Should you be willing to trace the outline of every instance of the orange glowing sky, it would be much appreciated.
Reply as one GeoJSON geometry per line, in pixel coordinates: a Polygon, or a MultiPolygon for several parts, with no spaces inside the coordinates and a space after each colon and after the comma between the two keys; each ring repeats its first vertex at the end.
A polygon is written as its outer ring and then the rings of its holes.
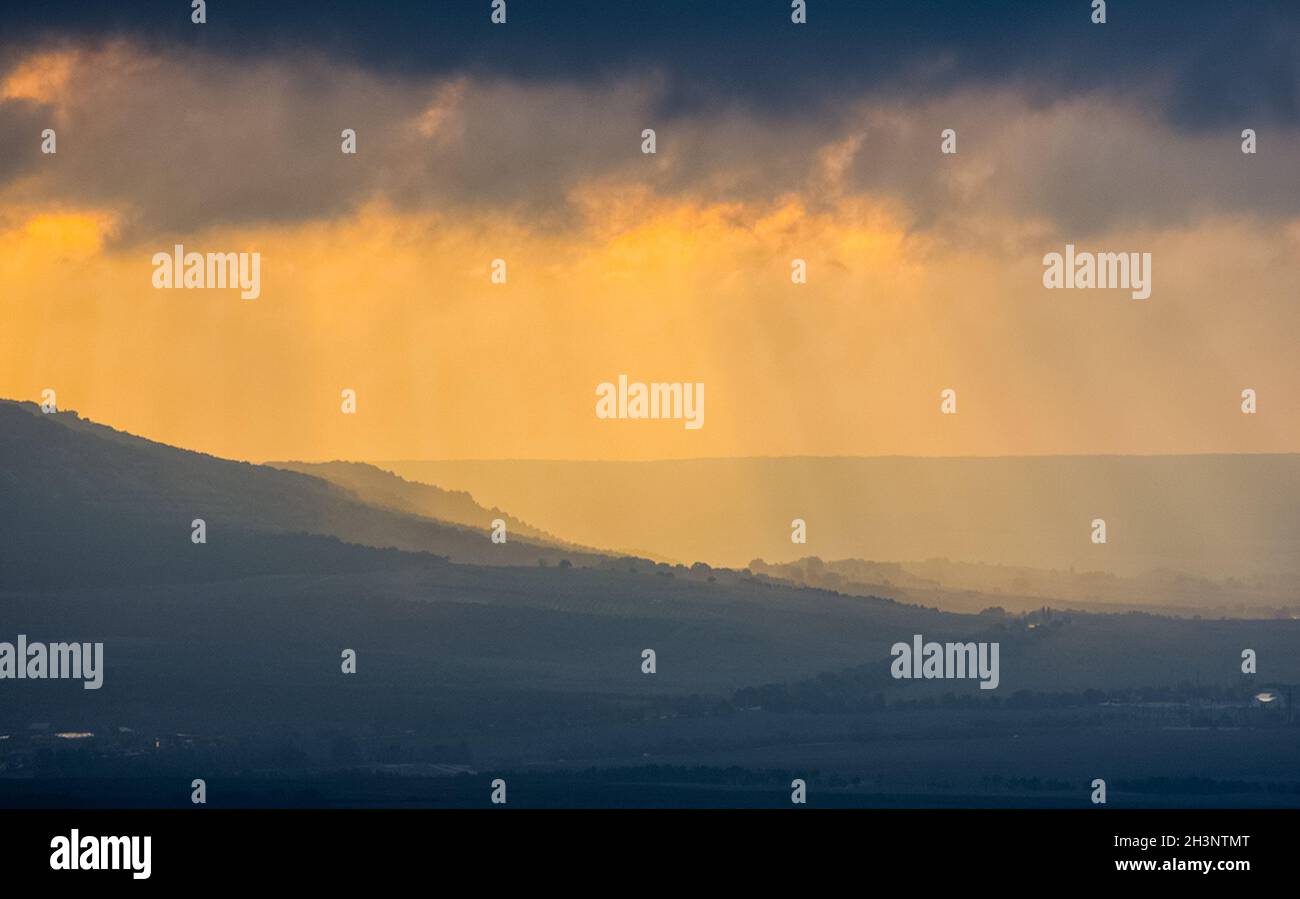
{"type": "Polygon", "coordinates": [[[912,108],[866,103],[837,122],[786,127],[742,114],[663,129],[657,156],[641,156],[639,98],[655,86],[525,86],[460,79],[413,85],[341,68],[295,107],[292,82],[272,65],[197,71],[127,45],[94,52],[61,51],[24,59],[3,78],[0,96],[35,122],[58,131],[59,153],[40,157],[0,188],[0,397],[34,400],[54,388],[60,407],[156,440],[241,459],[624,458],[791,455],[1245,452],[1300,450],[1300,381],[1294,361],[1300,270],[1300,220],[1255,218],[1209,207],[1162,222],[1101,222],[1085,229],[1033,209],[1034,191],[1048,189],[1056,138],[1104,117],[1107,128],[1220,167],[1248,165],[1228,133],[1224,152],[1088,98],[1042,109],[1003,91],[912,108]],[[1041,257],[1069,242],[1091,249],[1153,253],[1153,297],[1138,303],[1121,291],[1044,291],[1041,257]],[[596,419],[594,387],[623,373],[638,379],[706,383],[706,427],[596,419]],[[260,251],[262,297],[244,302],[234,290],[154,290],[150,258],[178,242],[197,251],[260,251]],[[865,184],[852,173],[868,152],[914,164],[945,192],[919,217],[921,186],[865,184]],[[939,155],[939,129],[951,120],[962,138],[957,157],[939,155]],[[339,129],[358,127],[359,155],[339,154],[339,129]],[[242,215],[269,192],[286,212],[242,215]],[[941,389],[957,390],[959,415],[939,415],[941,389]],[[1240,414],[1242,388],[1258,390],[1260,414],[1240,414]],[[508,284],[492,285],[488,268],[498,256],[508,263],[508,284]],[[340,390],[358,391],[358,414],[340,414],[340,390]],[[790,283],[791,259],[807,260],[808,284],[790,283]],[[586,174],[595,152],[626,157],[586,174]],[[773,190],[752,189],[776,170],[787,179],[773,190]],[[189,109],[187,122],[166,121],[162,109],[189,109]],[[258,123],[243,135],[232,112],[258,123]],[[349,192],[336,206],[320,193],[349,192]]]}

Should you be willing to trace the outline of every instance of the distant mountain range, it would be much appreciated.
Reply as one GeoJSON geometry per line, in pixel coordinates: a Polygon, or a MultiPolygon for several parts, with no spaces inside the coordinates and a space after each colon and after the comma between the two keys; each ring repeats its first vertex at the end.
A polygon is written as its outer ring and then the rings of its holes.
{"type": "Polygon", "coordinates": [[[992,565],[1136,575],[1158,570],[1177,571],[1215,580],[1300,573],[1300,454],[1254,455],[969,457],[806,457],[631,461],[410,461],[381,463],[403,477],[472,492],[481,502],[499,505],[583,544],[636,548],[669,559],[739,568],[756,557],[779,563],[814,555],[824,559],[914,560],[940,558],[992,565]],[[1098,517],[1107,523],[1107,543],[1093,544],[1091,524],[1098,517]],[[807,544],[791,543],[793,519],[806,522],[807,544]]]}
{"type": "Polygon", "coordinates": [[[824,561],[814,556],[787,563],[769,564],[758,558],[748,566],[755,573],[800,585],[865,596],[888,596],[899,601],[970,614],[994,607],[1017,614],[1046,606],[1097,612],[1148,612],[1169,615],[1239,617],[1300,617],[1300,576],[1276,574],[1242,580],[1234,578],[1215,580],[1166,570],[1154,571],[1138,576],[1122,576],[1100,571],[1078,572],[960,562],[942,559],[907,562],[884,562],[853,559],[824,561]]]}

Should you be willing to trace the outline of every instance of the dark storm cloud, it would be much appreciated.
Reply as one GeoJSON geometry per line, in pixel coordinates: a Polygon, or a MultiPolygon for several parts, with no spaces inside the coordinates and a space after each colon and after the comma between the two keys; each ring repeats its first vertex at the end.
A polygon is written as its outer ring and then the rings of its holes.
{"type": "Polygon", "coordinates": [[[39,134],[48,124],[48,118],[42,114],[41,105],[24,100],[0,101],[0,184],[3,184],[32,170],[40,158],[39,134]]]}
{"type": "Polygon", "coordinates": [[[913,229],[956,226],[994,216],[1051,222],[1077,237],[1111,228],[1183,226],[1217,213],[1284,219],[1300,213],[1295,88],[1296,13],[1290,8],[1251,3],[1249,16],[1211,6],[1110,3],[1108,25],[1091,25],[1087,0],[1048,4],[810,2],[809,26],[790,26],[786,0],[702,4],[511,0],[505,28],[488,24],[489,1],[362,4],[212,0],[208,26],[190,25],[188,0],[86,5],[55,0],[6,17],[0,69],[43,56],[71,59],[63,85],[0,100],[0,198],[16,203],[101,206],[116,212],[118,241],[177,239],[207,226],[292,223],[344,216],[374,199],[404,210],[508,212],[540,228],[562,227],[585,209],[573,193],[589,185],[639,185],[696,202],[779,202],[788,195],[832,208],[844,193],[895,198],[913,229]],[[39,130],[58,125],[58,157],[38,156],[39,130]],[[957,129],[961,154],[939,157],[939,129],[957,129]],[[361,150],[354,158],[338,152],[342,127],[356,129],[361,150]],[[639,137],[646,126],[658,129],[659,155],[642,156],[639,137]],[[1239,152],[1243,127],[1261,132],[1257,157],[1239,152]]]}
{"type": "Polygon", "coordinates": [[[1249,119],[1255,126],[1300,126],[1300,4],[1290,0],[1245,3],[1202,0],[1110,0],[1106,25],[1093,25],[1087,0],[1009,2],[810,0],[807,26],[791,26],[789,0],[508,0],[509,25],[490,25],[488,0],[393,0],[389,2],[345,2],[341,0],[210,0],[207,26],[191,25],[188,1],[164,0],[106,3],[98,0],[45,0],[39,3],[8,3],[3,14],[5,52],[60,38],[131,37],[162,53],[190,48],[228,56],[266,58],[285,52],[312,51],[397,76],[468,75],[547,81],[619,80],[656,72],[670,79],[659,114],[689,114],[720,105],[742,104],[757,113],[781,114],[871,92],[920,98],[962,87],[1013,81],[1049,99],[1099,89],[1118,94],[1155,91],[1162,116],[1180,129],[1195,131],[1249,119]]]}

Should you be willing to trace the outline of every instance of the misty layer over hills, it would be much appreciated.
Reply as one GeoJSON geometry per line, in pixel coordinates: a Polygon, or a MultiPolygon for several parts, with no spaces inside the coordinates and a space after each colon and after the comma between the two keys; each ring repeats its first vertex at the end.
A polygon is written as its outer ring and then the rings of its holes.
{"type": "Polygon", "coordinates": [[[1141,611],[1167,615],[1221,617],[1300,617],[1300,576],[1279,574],[1246,579],[1231,578],[1215,580],[1163,569],[1129,577],[1098,571],[1058,571],[1015,566],[975,564],[936,559],[913,562],[877,562],[858,559],[824,561],[814,556],[788,563],[769,564],[758,558],[748,565],[752,572],[792,583],[856,595],[887,596],[903,602],[961,612],[978,612],[992,607],[1020,613],[1044,606],[1099,612],[1141,611]]]}
{"type": "Polygon", "coordinates": [[[971,563],[1137,575],[1164,569],[1216,579],[1300,573],[1300,455],[1240,455],[948,458],[756,458],[637,462],[518,461],[380,463],[404,477],[472,492],[480,501],[500,505],[586,545],[631,546],[681,561],[741,567],[756,557],[778,564],[811,555],[826,559],[920,560],[942,558],[971,563]],[[1099,517],[1107,523],[1108,543],[1098,546],[1090,541],[1090,523],[1099,517]],[[807,522],[807,544],[791,544],[791,521],[798,518],[807,522]]]}

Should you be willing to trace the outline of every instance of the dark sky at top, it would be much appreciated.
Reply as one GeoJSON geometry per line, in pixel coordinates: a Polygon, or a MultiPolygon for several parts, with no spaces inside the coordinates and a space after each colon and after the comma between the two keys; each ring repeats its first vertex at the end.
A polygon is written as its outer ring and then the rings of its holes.
{"type": "Polygon", "coordinates": [[[1049,99],[1095,89],[1150,97],[1161,116],[1181,130],[1195,131],[1227,125],[1300,127],[1300,2],[1111,0],[1105,26],[1090,23],[1090,0],[897,0],[810,0],[807,26],[791,26],[789,0],[511,0],[507,26],[489,24],[490,0],[396,0],[369,2],[338,0],[209,0],[207,26],[191,25],[189,0],[41,0],[37,2],[0,2],[0,64],[25,50],[59,39],[130,37],[158,50],[192,48],[222,55],[260,57],[312,51],[395,75],[423,76],[453,72],[531,80],[587,82],[653,70],[668,77],[664,115],[728,105],[775,115],[875,91],[903,97],[932,95],[971,83],[1011,83],[1049,99]]]}

